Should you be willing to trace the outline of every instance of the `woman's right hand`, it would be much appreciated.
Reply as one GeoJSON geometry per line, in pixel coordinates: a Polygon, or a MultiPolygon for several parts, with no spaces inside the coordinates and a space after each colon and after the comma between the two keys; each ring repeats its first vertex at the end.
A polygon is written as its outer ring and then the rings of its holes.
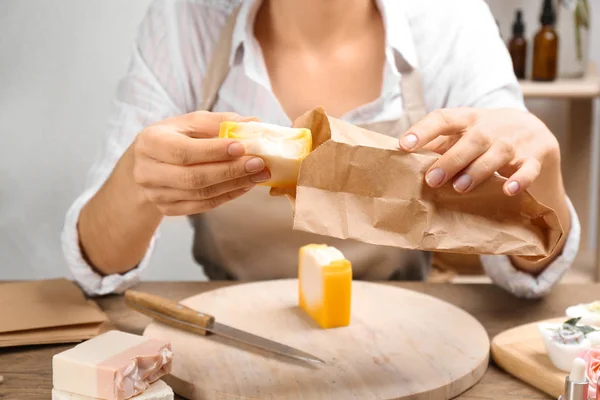
{"type": "Polygon", "coordinates": [[[253,120],[233,113],[216,113],[200,111],[164,120],[141,131],[134,142],[133,148],[134,160],[133,173],[135,182],[141,188],[147,199],[153,203],[163,215],[171,216],[197,214],[214,208],[245,193],[258,183],[267,181],[270,177],[269,171],[265,169],[265,162],[259,157],[245,156],[245,146],[232,139],[218,138],[220,123],[226,121],[234,121],[241,122],[253,120]]]}

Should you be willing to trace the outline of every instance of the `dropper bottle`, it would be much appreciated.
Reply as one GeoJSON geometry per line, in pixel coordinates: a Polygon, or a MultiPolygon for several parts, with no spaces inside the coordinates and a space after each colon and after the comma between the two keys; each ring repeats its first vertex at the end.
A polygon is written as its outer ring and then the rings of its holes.
{"type": "Polygon", "coordinates": [[[586,376],[586,362],[581,358],[577,358],[573,361],[571,372],[565,379],[565,393],[559,397],[559,400],[588,400],[589,379],[586,376]]]}
{"type": "Polygon", "coordinates": [[[525,27],[522,18],[522,10],[516,10],[516,19],[512,26],[512,36],[508,45],[508,49],[512,60],[514,72],[518,79],[525,79],[526,70],[527,42],[524,36],[525,27]]]}
{"type": "Polygon", "coordinates": [[[558,48],[559,40],[558,35],[554,28],[556,17],[555,11],[553,7],[552,0],[544,0],[543,9],[540,19],[542,26],[535,36],[534,41],[534,46],[532,79],[536,81],[552,81],[556,79],[557,73],[557,66],[558,48]]]}

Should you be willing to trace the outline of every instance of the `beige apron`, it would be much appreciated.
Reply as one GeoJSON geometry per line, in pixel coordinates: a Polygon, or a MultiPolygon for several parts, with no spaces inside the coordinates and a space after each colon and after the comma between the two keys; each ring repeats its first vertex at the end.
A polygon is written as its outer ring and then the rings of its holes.
{"type": "MultiPolygon", "coordinates": [[[[350,240],[341,240],[292,230],[292,209],[287,197],[271,197],[266,187],[256,187],[243,196],[206,213],[190,216],[195,232],[193,253],[195,258],[203,267],[209,279],[262,280],[293,277],[297,276],[298,251],[301,246],[311,243],[324,243],[338,248],[352,262],[354,279],[367,280],[425,280],[431,267],[431,253],[371,245],[350,240]]],[[[400,57],[396,57],[396,63],[402,75],[401,84],[404,106],[403,119],[360,125],[370,130],[397,137],[426,114],[419,73],[400,57]]],[[[203,110],[212,110],[217,98],[219,90],[229,70],[228,63],[234,26],[239,8],[231,16],[221,34],[207,72],[205,80],[203,110]]]]}

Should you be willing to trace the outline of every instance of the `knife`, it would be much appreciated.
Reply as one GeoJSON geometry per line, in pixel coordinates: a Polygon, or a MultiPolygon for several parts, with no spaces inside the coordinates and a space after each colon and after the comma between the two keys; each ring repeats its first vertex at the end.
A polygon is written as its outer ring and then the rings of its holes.
{"type": "Polygon", "coordinates": [[[324,364],[324,361],[314,356],[280,343],[228,326],[218,323],[213,316],[199,312],[169,299],[163,298],[158,296],[132,290],[127,290],[124,296],[127,306],[158,321],[179,329],[205,336],[211,333],[274,353],[300,360],[324,364]]]}

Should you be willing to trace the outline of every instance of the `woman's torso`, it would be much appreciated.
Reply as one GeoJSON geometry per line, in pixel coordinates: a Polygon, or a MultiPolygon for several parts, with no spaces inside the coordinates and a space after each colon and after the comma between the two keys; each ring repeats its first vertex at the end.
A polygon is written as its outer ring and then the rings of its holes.
{"type": "MultiPolygon", "coordinates": [[[[337,247],[352,261],[354,278],[376,280],[399,279],[422,280],[427,273],[430,263],[430,255],[426,253],[372,245],[346,240],[325,237],[292,230],[292,208],[286,198],[268,196],[268,189],[259,187],[239,198],[204,214],[190,217],[195,228],[194,255],[211,279],[231,279],[254,280],[293,277],[297,274],[298,251],[301,246],[311,243],[324,243],[337,247]]],[[[294,109],[298,103],[280,103],[272,88],[272,84],[256,40],[249,36],[244,39],[243,55],[236,47],[235,25],[224,26],[224,35],[213,56],[222,62],[209,66],[204,94],[204,108],[216,111],[231,111],[246,115],[255,115],[265,121],[287,125],[292,122],[283,109],[294,109]],[[234,54],[234,65],[227,65],[229,54],[234,54]],[[234,48],[229,48],[233,40],[234,48]]],[[[374,93],[367,90],[355,94],[359,97],[351,101],[365,104],[347,112],[342,118],[378,132],[397,137],[425,112],[419,75],[403,59],[385,59],[382,66],[383,74],[378,81],[384,84],[378,99],[370,99],[374,93]],[[380,112],[379,122],[357,123],[358,119],[380,112]],[[388,109],[394,106],[400,108],[393,113],[388,109]]],[[[286,84],[284,79],[275,81],[279,87],[286,84]]],[[[245,18],[243,8],[238,18],[245,18]]]]}

